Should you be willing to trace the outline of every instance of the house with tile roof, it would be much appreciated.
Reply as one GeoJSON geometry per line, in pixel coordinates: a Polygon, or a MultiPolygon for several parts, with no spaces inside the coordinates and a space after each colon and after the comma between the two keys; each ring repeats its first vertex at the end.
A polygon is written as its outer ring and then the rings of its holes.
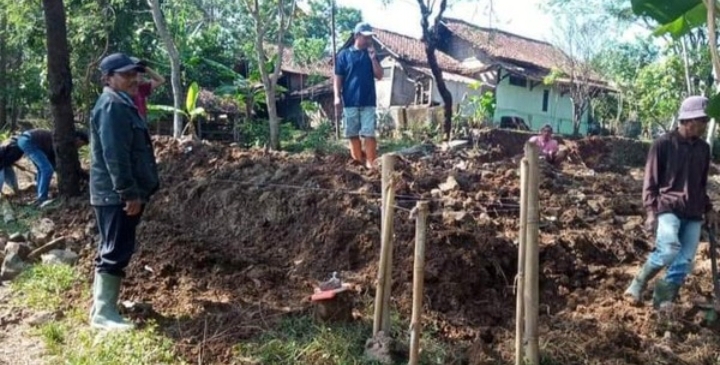
{"type": "MultiPolygon", "coordinates": [[[[495,123],[500,124],[509,120],[521,120],[533,130],[537,130],[549,122],[559,133],[568,134],[573,133],[573,122],[574,104],[569,93],[572,82],[581,82],[590,87],[591,95],[607,92],[613,92],[613,88],[598,75],[585,73],[582,81],[572,80],[566,76],[558,77],[550,86],[543,81],[555,70],[560,71],[562,75],[578,74],[571,69],[577,65],[563,51],[549,43],[494,29],[480,27],[461,20],[446,18],[441,23],[440,36],[442,40],[439,49],[454,58],[470,71],[480,72],[483,80],[489,80],[495,91],[496,100],[495,123]]],[[[580,118],[580,134],[587,133],[590,112],[586,110],[580,118]]]]}
{"type": "MultiPolygon", "coordinates": [[[[573,117],[574,107],[569,91],[571,80],[563,77],[557,78],[552,85],[547,85],[543,80],[555,70],[566,71],[569,58],[558,48],[548,43],[493,29],[484,28],[459,20],[445,18],[441,21],[440,40],[436,56],[454,104],[463,104],[468,95],[493,91],[496,98],[496,108],[493,122],[497,125],[521,122],[533,130],[538,130],[545,124],[550,123],[559,133],[570,134],[573,130],[573,117]],[[481,88],[475,89],[470,85],[481,83],[481,88]]],[[[376,82],[379,108],[405,107],[413,105],[431,105],[443,104],[426,60],[424,45],[421,40],[375,27],[374,40],[386,77],[376,82]]],[[[595,93],[608,92],[613,90],[600,76],[592,75],[591,79],[583,81],[593,86],[595,93]]],[[[589,114],[587,110],[581,118],[580,133],[586,134],[588,128],[589,114]]],[[[349,47],[353,41],[351,36],[342,47],[349,47]]]]}

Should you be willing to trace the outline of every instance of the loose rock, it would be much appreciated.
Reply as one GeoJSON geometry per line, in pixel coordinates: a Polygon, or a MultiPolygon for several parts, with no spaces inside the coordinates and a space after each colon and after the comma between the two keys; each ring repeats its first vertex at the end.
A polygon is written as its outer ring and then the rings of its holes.
{"type": "Polygon", "coordinates": [[[42,262],[46,264],[63,264],[71,266],[74,266],[77,262],[79,258],[78,254],[75,253],[69,250],[64,250],[54,249],[45,254],[41,255],[42,262]]]}

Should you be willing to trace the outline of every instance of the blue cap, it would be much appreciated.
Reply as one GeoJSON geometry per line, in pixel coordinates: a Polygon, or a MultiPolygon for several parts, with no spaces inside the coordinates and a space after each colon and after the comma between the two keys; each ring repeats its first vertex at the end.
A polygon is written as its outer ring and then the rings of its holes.
{"type": "Polygon", "coordinates": [[[133,70],[142,71],[144,70],[143,66],[132,60],[132,58],[122,53],[115,53],[104,57],[100,63],[100,69],[102,73],[106,75],[112,73],[121,73],[131,71],[133,70]]]}
{"type": "Polygon", "coordinates": [[[362,23],[359,23],[355,26],[353,34],[361,34],[365,36],[369,36],[374,35],[373,29],[371,25],[369,23],[365,22],[360,22],[362,23]]]}

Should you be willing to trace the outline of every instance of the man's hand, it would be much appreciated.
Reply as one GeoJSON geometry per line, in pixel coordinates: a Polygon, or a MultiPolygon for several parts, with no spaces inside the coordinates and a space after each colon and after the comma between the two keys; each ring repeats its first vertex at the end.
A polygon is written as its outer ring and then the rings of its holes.
{"type": "Polygon", "coordinates": [[[128,216],[134,216],[140,213],[140,212],[142,208],[142,201],[139,199],[134,199],[136,200],[131,200],[126,202],[124,210],[128,216]]]}
{"type": "Polygon", "coordinates": [[[342,111],[342,101],[340,97],[338,96],[337,95],[334,99],[334,104],[336,113],[340,116],[342,111]]]}
{"type": "Polygon", "coordinates": [[[720,220],[719,222],[720,217],[716,211],[712,210],[709,210],[705,215],[705,223],[708,228],[714,231],[717,231],[719,224],[720,226],[720,220]]]}
{"type": "Polygon", "coordinates": [[[657,218],[655,213],[651,211],[647,211],[647,217],[645,221],[644,227],[649,233],[654,234],[656,230],[657,226],[657,218]]]}
{"type": "Polygon", "coordinates": [[[368,48],[368,53],[369,55],[373,60],[376,56],[376,51],[374,47],[375,46],[371,46],[369,47],[368,48]]]}

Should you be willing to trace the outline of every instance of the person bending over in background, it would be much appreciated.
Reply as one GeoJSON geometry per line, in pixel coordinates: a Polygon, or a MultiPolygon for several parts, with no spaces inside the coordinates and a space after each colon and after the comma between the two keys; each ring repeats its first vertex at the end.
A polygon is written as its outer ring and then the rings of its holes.
{"type": "MultiPolygon", "coordinates": [[[[20,156],[25,155],[34,165],[37,171],[36,180],[37,197],[33,204],[39,206],[48,199],[49,189],[50,183],[56,167],[56,158],[52,134],[52,131],[45,129],[33,129],[24,132],[13,138],[8,147],[11,152],[16,146],[21,151],[20,156]]],[[[78,149],[89,143],[88,133],[82,131],[75,131],[75,145],[78,149]]],[[[11,157],[17,157],[18,151],[8,153],[11,157]]],[[[15,161],[8,165],[4,167],[11,169],[15,161]]]]}

